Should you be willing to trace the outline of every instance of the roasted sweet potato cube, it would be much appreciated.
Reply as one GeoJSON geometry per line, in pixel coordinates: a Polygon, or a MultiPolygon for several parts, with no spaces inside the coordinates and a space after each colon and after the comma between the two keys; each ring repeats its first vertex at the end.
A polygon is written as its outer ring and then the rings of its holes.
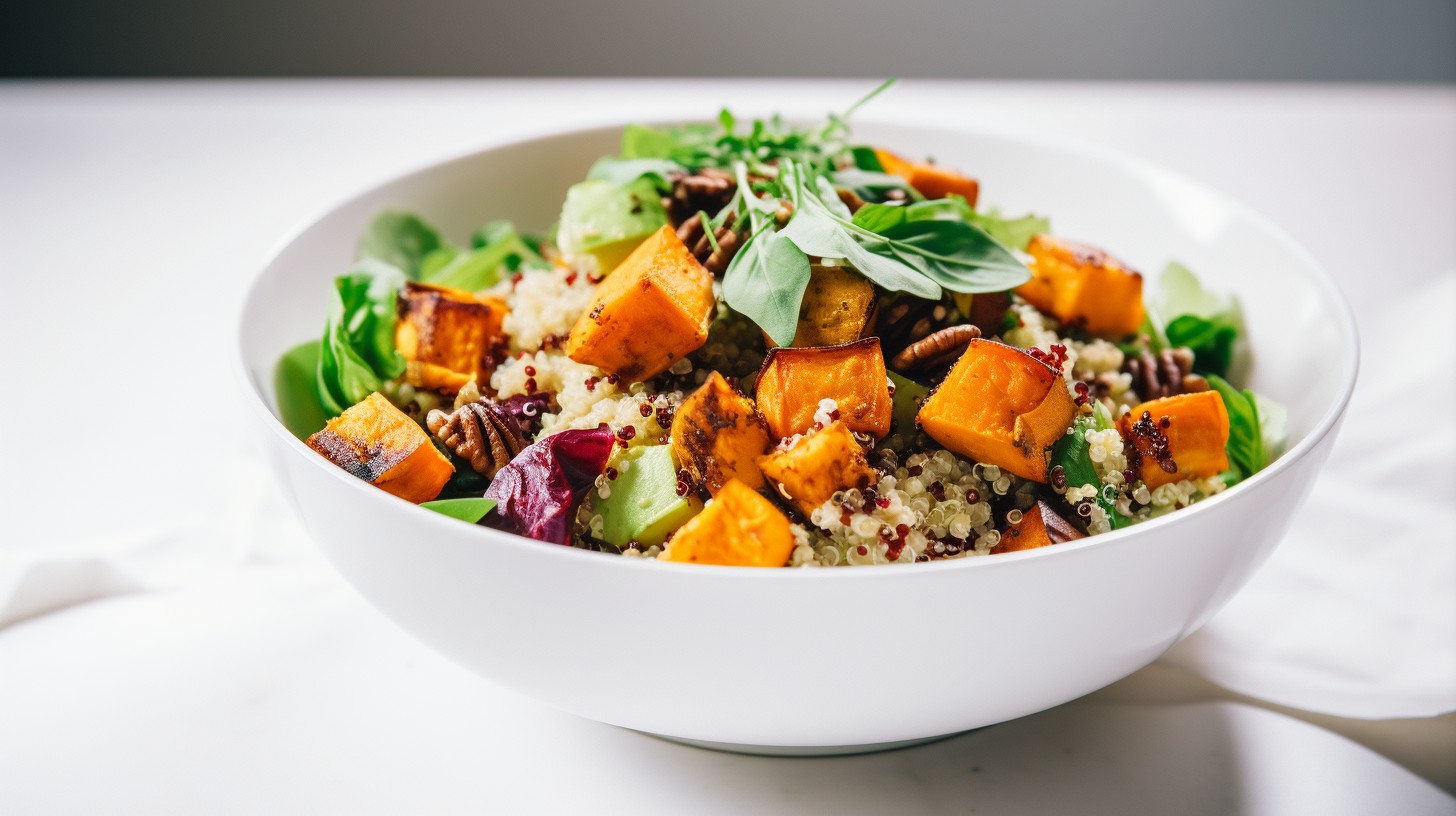
{"type": "Polygon", "coordinates": [[[831,399],[837,403],[838,416],[850,429],[880,438],[889,432],[893,408],[883,354],[877,337],[834,346],[770,349],[757,378],[755,397],[757,405],[774,439],[780,439],[811,430],[822,400],[831,399]]]}
{"type": "Polygon", "coordinates": [[[755,490],[763,486],[763,478],[756,460],[770,447],[769,433],[752,400],[738,392],[715,370],[699,389],[685,399],[673,418],[670,435],[674,453],[694,481],[705,486],[711,495],[716,495],[729,480],[736,479],[755,490]]]}
{"type": "Polygon", "coordinates": [[[1119,420],[1119,429],[1125,440],[1129,459],[1138,458],[1140,478],[1151,489],[1180,480],[1205,478],[1225,472],[1229,468],[1226,451],[1229,433],[1229,418],[1222,396],[1215,390],[1173,396],[1149,401],[1136,406],[1119,420]]]}
{"type": "Polygon", "coordinates": [[[655,376],[705,343],[714,302],[711,274],[699,263],[669,225],[664,226],[636,248],[597,288],[593,302],[573,326],[565,350],[574,361],[593,365],[630,381],[646,380],[655,376]]]}
{"type": "Polygon", "coordinates": [[[977,180],[936,164],[910,161],[888,151],[876,149],[875,154],[885,172],[902,178],[928,199],[946,198],[951,194],[962,195],[973,208],[978,196],[979,185],[977,180]]]}
{"type": "Polygon", "coordinates": [[[415,387],[454,393],[473,379],[483,383],[488,378],[493,351],[502,339],[502,323],[508,307],[496,298],[479,298],[466,291],[439,286],[409,282],[399,297],[399,317],[395,331],[396,348],[407,361],[405,380],[415,387]]]}
{"type": "Polygon", "coordinates": [[[1060,371],[1019,349],[990,340],[974,339],[938,389],[927,399],[916,420],[930,436],[954,452],[1038,482],[1047,482],[1049,450],[1072,422],[1076,407],[1060,371]]]}
{"type": "Polygon", "coordinates": [[[415,503],[432,500],[438,495],[455,470],[448,459],[437,450],[424,430],[379,393],[375,392],[327,423],[326,427],[309,437],[307,444],[337,466],[387,492],[415,503]]]}
{"type": "Polygon", "coordinates": [[[823,429],[798,438],[789,448],[771,453],[761,458],[759,464],[765,476],[779,487],[780,494],[792,501],[807,517],[837,491],[853,488],[864,489],[876,482],[877,473],[867,462],[865,452],[848,427],[841,421],[835,421],[823,429]]]}
{"type": "Polygon", "coordinates": [[[1090,333],[1112,336],[1123,336],[1137,331],[1144,318],[1141,275],[1102,250],[1045,235],[1036,235],[1027,248],[1033,259],[1031,279],[1015,291],[1026,300],[1064,323],[1076,326],[1090,333]]]}
{"type": "Polygon", "coordinates": [[[1086,537],[1086,534],[1073,525],[1044,502],[1038,500],[1035,505],[1024,512],[1020,521],[1009,526],[1001,535],[999,542],[991,549],[991,553],[1013,552],[1057,544],[1086,537]]]}
{"type": "MultiPolygon", "coordinates": [[[[873,324],[877,301],[874,284],[848,267],[827,267],[815,265],[801,304],[796,334],[790,345],[796,347],[837,345],[861,339],[873,324]]],[[[776,344],[765,334],[766,343],[771,347],[776,344]]]]}
{"type": "Polygon", "coordinates": [[[670,538],[667,548],[659,557],[667,561],[735,566],[778,567],[786,565],[795,545],[790,523],[783,513],[761,494],[734,478],[728,482],[702,512],[692,518],[670,538]]]}

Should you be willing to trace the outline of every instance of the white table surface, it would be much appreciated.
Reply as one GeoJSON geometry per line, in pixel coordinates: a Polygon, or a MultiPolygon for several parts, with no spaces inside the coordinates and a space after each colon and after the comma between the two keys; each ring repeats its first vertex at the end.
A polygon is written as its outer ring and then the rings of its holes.
{"type": "MultiPolygon", "coordinates": [[[[423,648],[371,609],[315,556],[270,481],[239,412],[230,373],[233,323],[243,288],[278,240],[348,192],[429,159],[556,127],[633,118],[710,116],[723,101],[749,112],[840,109],[870,82],[440,81],[0,83],[0,343],[10,364],[0,411],[0,813],[786,812],[1137,812],[1456,813],[1456,715],[1369,721],[1312,713],[1231,693],[1170,663],[1159,663],[1097,694],[1043,714],[908,751],[840,759],[776,760],[704,752],[573,718],[488,684],[423,648]],[[65,593],[29,594],[40,565],[59,560],[69,572],[65,593]]],[[[1235,194],[1284,226],[1330,267],[1365,326],[1399,287],[1456,271],[1456,88],[1018,84],[907,82],[875,103],[873,117],[1058,130],[1142,156],[1235,194]]],[[[1456,303],[1434,303],[1420,321],[1451,324],[1456,303]]],[[[1456,543],[1452,529],[1415,527],[1436,542],[1456,543]]]]}

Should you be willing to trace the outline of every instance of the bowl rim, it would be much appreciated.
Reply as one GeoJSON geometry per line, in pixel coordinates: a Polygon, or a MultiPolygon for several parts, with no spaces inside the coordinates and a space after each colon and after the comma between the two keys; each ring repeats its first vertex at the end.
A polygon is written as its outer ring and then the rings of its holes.
{"type": "MultiPolygon", "coordinates": [[[[1254,226],[1301,262],[1296,273],[1308,277],[1334,308],[1326,312],[1342,336],[1342,376],[1337,396],[1303,438],[1256,474],[1221,492],[1173,513],[1120,529],[1049,547],[999,554],[995,558],[965,557],[910,564],[861,565],[877,567],[914,567],[907,572],[933,574],[952,571],[989,569],[1096,548],[1105,548],[1160,532],[1165,526],[1241,499],[1309,455],[1335,430],[1348,406],[1359,374],[1360,344],[1352,307],[1325,266],[1307,249],[1263,213],[1222,191],[1175,171],[1114,149],[1063,134],[1004,125],[916,124],[859,115],[855,124],[947,136],[972,136],[1012,142],[1106,165],[1129,175],[1155,179],[1163,186],[1202,195],[1254,226]]],[[[694,118],[650,117],[628,120],[590,121],[482,143],[414,164],[359,187],[303,219],[274,244],[252,276],[234,318],[235,355],[232,366],[254,414],[283,444],[361,495],[398,503],[402,510],[417,505],[377,489],[327,462],[287,429],[267,401],[250,371],[245,340],[248,316],[254,312],[260,281],[281,255],[296,244],[321,220],[402,180],[470,160],[484,153],[515,148],[547,139],[616,134],[628,124],[664,125],[708,121],[694,118]]],[[[565,558],[610,569],[638,569],[651,562],[650,569],[697,576],[756,576],[777,580],[885,580],[885,569],[795,569],[680,563],[602,553],[541,541],[479,525],[471,525],[481,540],[524,550],[526,557],[565,558]]],[[[441,535],[462,535],[461,521],[421,508],[414,523],[439,527],[441,535]]]]}

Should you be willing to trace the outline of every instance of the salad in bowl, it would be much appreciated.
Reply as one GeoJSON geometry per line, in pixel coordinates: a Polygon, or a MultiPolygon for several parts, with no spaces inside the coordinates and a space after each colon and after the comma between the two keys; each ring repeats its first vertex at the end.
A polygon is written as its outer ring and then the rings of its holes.
{"type": "Polygon", "coordinates": [[[544,542],[636,558],[727,566],[798,567],[930,562],[1037,549],[1140,524],[1198,503],[1253,475],[1280,452],[1282,406],[1236,385],[1249,361],[1239,301],[1204,289],[1191,270],[1172,262],[1151,282],[1092,235],[1064,236],[1042,214],[1008,215],[985,205],[976,166],[949,166],[884,145],[855,142],[847,113],[805,129],[773,118],[742,123],[725,110],[715,124],[625,127],[617,154],[602,157],[567,191],[555,226],[534,236],[503,220],[486,223],[462,245],[450,243],[420,214],[386,209],[359,239],[357,262],[336,278],[321,337],[290,350],[278,365],[276,389],[284,422],[321,457],[378,489],[454,517],[544,542]]]}

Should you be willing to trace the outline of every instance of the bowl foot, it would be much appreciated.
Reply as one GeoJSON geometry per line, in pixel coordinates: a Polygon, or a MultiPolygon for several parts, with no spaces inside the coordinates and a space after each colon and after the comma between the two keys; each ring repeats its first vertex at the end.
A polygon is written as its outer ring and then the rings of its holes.
{"type": "Polygon", "coordinates": [[[950,738],[969,731],[957,732],[913,739],[878,743],[822,746],[786,746],[741,744],[690,739],[641,731],[640,733],[666,741],[716,751],[765,756],[794,757],[824,757],[883,752],[918,746],[950,738]]]}

